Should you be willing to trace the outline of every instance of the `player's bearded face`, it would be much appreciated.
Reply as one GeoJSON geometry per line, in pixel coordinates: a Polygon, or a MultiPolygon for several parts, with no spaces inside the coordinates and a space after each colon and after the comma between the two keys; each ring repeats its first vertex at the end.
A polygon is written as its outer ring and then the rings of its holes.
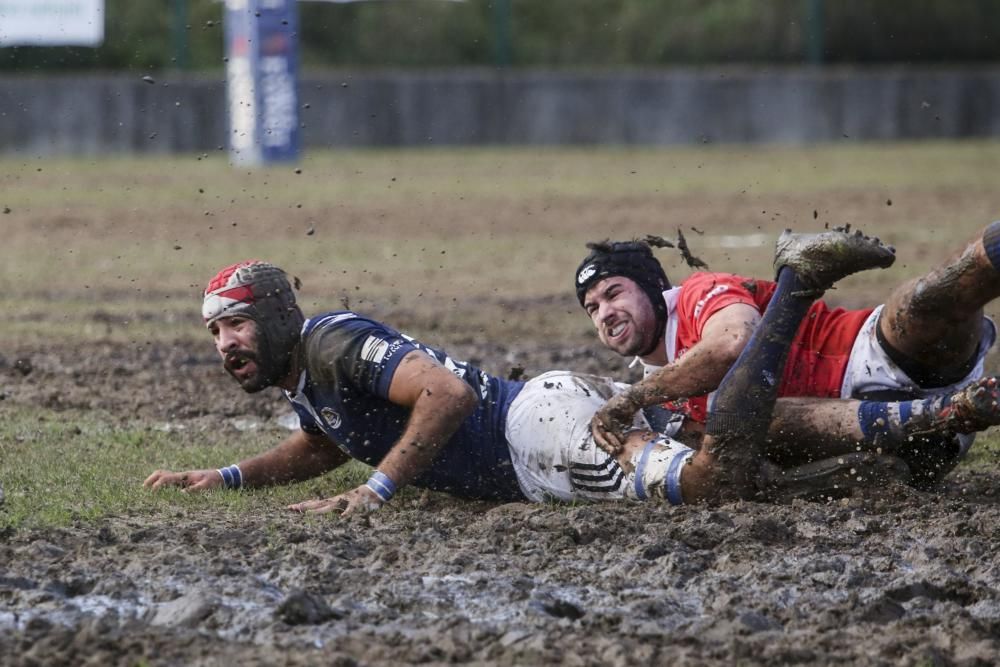
{"type": "Polygon", "coordinates": [[[225,318],[213,325],[212,330],[225,369],[248,394],[262,390],[275,382],[269,369],[266,345],[259,334],[259,327],[255,321],[243,318],[225,318]]]}
{"type": "Polygon", "coordinates": [[[255,351],[249,350],[239,350],[227,355],[224,361],[224,366],[227,371],[240,385],[248,394],[264,389],[268,384],[264,382],[264,378],[260,370],[260,364],[259,357],[255,351]]]}
{"type": "Polygon", "coordinates": [[[586,293],[585,306],[597,330],[601,342],[614,351],[623,356],[635,356],[649,349],[660,332],[656,332],[656,316],[653,307],[645,293],[635,282],[625,277],[613,276],[597,283],[586,293]]]}

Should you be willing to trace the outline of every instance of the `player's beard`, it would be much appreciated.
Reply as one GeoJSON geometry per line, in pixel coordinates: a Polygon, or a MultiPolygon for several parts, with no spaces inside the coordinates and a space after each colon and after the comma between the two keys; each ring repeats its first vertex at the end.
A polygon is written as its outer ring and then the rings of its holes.
{"type": "Polygon", "coordinates": [[[246,393],[255,393],[274,385],[280,378],[282,374],[265,340],[259,337],[257,343],[258,350],[247,349],[237,351],[224,361],[224,368],[237,382],[246,393]],[[239,361],[253,363],[255,369],[252,373],[241,377],[233,363],[239,361]]]}
{"type": "Polygon", "coordinates": [[[247,393],[254,393],[264,389],[267,385],[264,381],[264,376],[261,371],[260,358],[253,350],[240,350],[227,357],[223,364],[225,369],[247,393]],[[239,371],[248,363],[253,363],[253,373],[240,376],[239,371]]]}
{"type": "Polygon", "coordinates": [[[646,327],[641,327],[634,319],[629,326],[634,327],[632,338],[624,345],[615,351],[620,355],[625,357],[642,356],[647,355],[656,348],[657,338],[654,331],[646,327]]]}

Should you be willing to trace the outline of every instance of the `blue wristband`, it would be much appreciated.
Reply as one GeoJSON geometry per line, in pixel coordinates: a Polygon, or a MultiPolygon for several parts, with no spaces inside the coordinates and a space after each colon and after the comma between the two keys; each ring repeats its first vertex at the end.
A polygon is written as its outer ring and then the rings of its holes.
{"type": "Polygon", "coordinates": [[[656,445],[661,441],[657,438],[647,443],[641,455],[635,471],[634,490],[639,500],[647,500],[647,495],[645,487],[642,480],[650,454],[656,445]]]}
{"type": "Polygon", "coordinates": [[[393,497],[397,490],[395,483],[385,474],[375,469],[366,483],[366,486],[376,494],[383,502],[387,502],[393,497]]]}
{"type": "Polygon", "coordinates": [[[242,473],[238,465],[234,464],[224,468],[217,469],[223,480],[225,488],[230,489],[238,489],[242,487],[243,482],[242,477],[242,473]]]}
{"type": "Polygon", "coordinates": [[[676,454],[670,462],[666,476],[666,492],[667,500],[673,505],[679,505],[683,504],[683,498],[681,490],[681,473],[684,465],[693,455],[693,451],[684,451],[676,454]]]}

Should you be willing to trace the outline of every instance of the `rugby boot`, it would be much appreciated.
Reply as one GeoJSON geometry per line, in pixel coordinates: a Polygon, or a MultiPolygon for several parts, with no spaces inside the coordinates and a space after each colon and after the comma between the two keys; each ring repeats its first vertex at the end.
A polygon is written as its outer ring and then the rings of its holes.
{"type": "Polygon", "coordinates": [[[911,469],[913,486],[925,490],[934,489],[957,464],[971,445],[976,433],[1000,424],[1000,381],[995,377],[985,377],[970,383],[952,395],[935,397],[925,400],[933,405],[920,426],[909,432],[906,440],[893,448],[893,453],[903,459],[911,469]]]}
{"type": "Polygon", "coordinates": [[[963,448],[959,438],[973,436],[964,436],[947,433],[931,433],[909,437],[906,442],[895,448],[893,453],[907,464],[911,472],[910,485],[920,490],[929,491],[938,488],[949,473],[954,469],[961,459],[963,448]]]}
{"type": "Polygon", "coordinates": [[[844,497],[857,488],[882,488],[892,482],[907,484],[912,480],[909,466],[901,459],[895,456],[870,452],[857,452],[823,459],[797,466],[783,468],[766,461],[761,467],[758,479],[758,487],[762,495],[771,500],[786,501],[796,499],[819,500],[844,497]]]}
{"type": "Polygon", "coordinates": [[[817,297],[832,287],[835,282],[845,277],[864,270],[890,267],[895,261],[895,249],[885,245],[877,238],[864,235],[860,230],[850,231],[850,226],[832,229],[816,234],[799,234],[786,229],[777,241],[774,263],[775,272],[786,266],[793,269],[801,282],[811,290],[809,295],[817,297]]]}

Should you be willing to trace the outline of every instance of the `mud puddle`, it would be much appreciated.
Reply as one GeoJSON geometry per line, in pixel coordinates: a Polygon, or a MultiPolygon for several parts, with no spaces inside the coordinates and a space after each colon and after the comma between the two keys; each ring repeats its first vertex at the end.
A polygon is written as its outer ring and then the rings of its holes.
{"type": "Polygon", "coordinates": [[[235,519],[208,515],[121,518],[98,527],[16,533],[0,544],[0,651],[17,657],[13,664],[49,664],[97,654],[118,662],[139,656],[155,664],[231,664],[234,660],[291,664],[363,664],[465,662],[497,664],[626,664],[688,660],[700,663],[991,664],[1000,650],[1000,558],[995,554],[1000,512],[983,491],[1000,480],[980,474],[959,476],[958,485],[942,497],[895,489],[889,497],[772,506],[747,502],[718,508],[676,508],[635,504],[573,507],[519,504],[459,503],[431,493],[363,519],[309,520],[281,513],[235,519]]]}

